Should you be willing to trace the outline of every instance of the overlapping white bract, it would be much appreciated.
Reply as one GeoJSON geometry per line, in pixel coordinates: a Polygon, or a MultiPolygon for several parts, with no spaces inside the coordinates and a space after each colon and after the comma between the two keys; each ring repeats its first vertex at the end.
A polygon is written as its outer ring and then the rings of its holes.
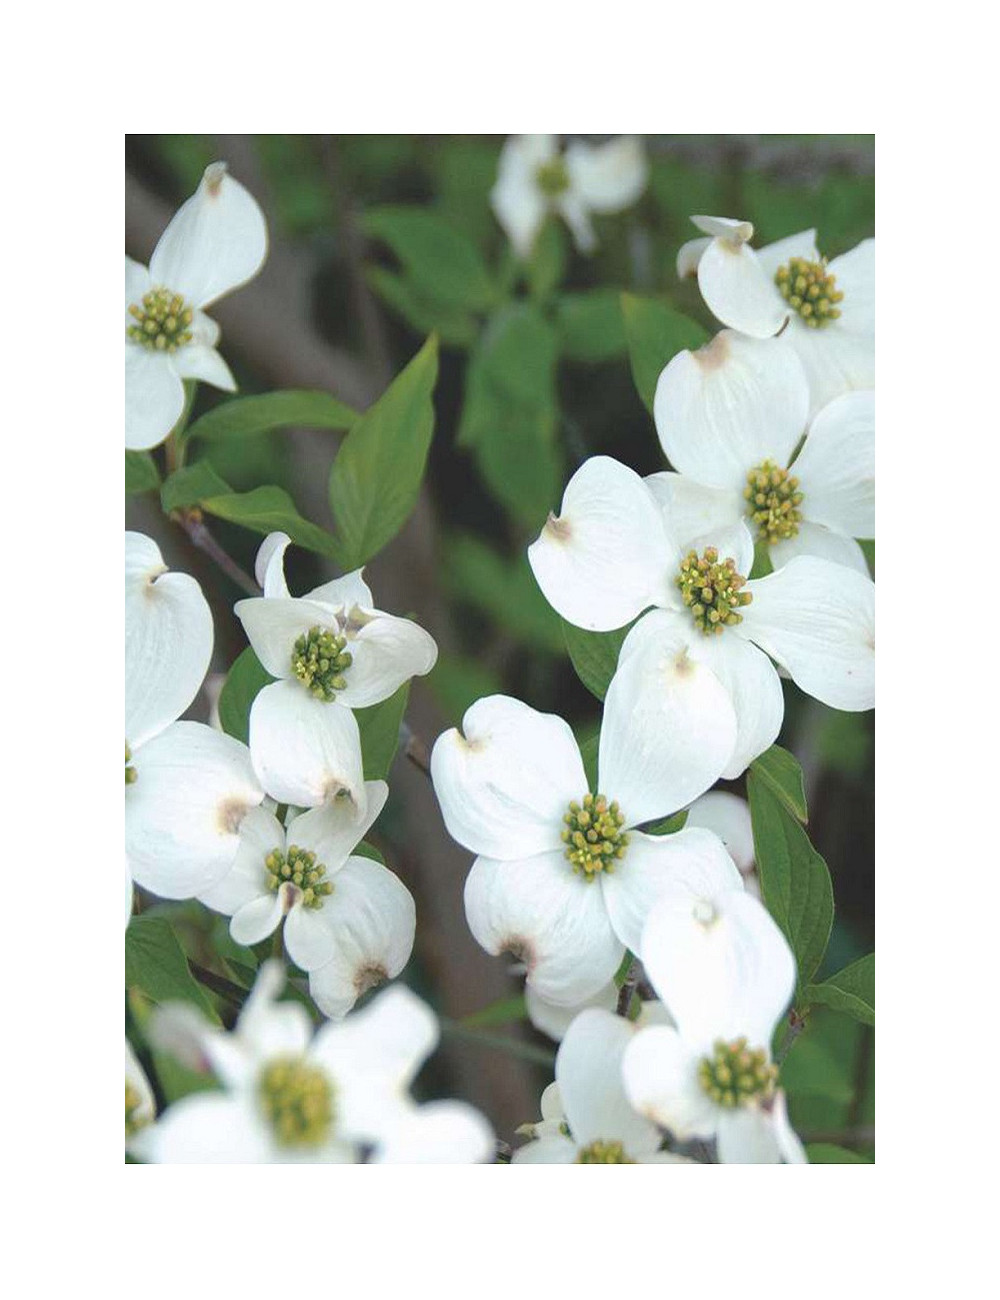
{"type": "MultiPolygon", "coordinates": [[[[203,309],[257,275],[267,255],[267,228],[260,207],[244,187],[227,174],[225,163],[216,162],[207,168],[197,191],[177,211],[158,242],[147,268],[125,256],[125,447],[134,450],[153,448],[164,440],[183,413],[185,380],[200,380],[227,391],[235,391],[236,383],[216,348],[220,331],[203,309]],[[138,343],[126,331],[140,327],[144,296],[161,290],[182,301],[182,309],[191,311],[186,340],[168,348],[138,343]]],[[[177,322],[172,320],[170,336],[176,337],[177,322]]]]}

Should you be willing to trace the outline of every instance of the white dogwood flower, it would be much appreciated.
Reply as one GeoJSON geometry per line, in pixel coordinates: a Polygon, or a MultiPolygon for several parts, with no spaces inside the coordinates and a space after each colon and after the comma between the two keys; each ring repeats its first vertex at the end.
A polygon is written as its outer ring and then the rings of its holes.
{"type": "Polygon", "coordinates": [[[279,963],[264,964],[232,1033],[172,1015],[169,1008],[154,1014],[153,1038],[158,1018],[169,1017],[167,1037],[189,1061],[203,1057],[211,1066],[224,1090],[191,1094],[168,1107],[156,1123],[143,1130],[136,1147],[145,1160],[157,1163],[352,1163],[369,1147],[376,1163],[405,1162],[471,1163],[490,1159],[495,1143],[487,1122],[470,1107],[458,1102],[436,1102],[418,1107],[409,1095],[410,1084],[438,1041],[438,1027],[432,1012],[406,988],[396,985],[341,1023],[323,1025],[314,1036],[306,1009],[297,1002],[277,1002],[285,977],[279,963]]]}
{"type": "Polygon", "coordinates": [[[833,399],[808,423],[809,385],[801,363],[786,338],[758,340],[724,329],[705,348],[677,353],[661,373],[655,394],[654,417],[661,446],[675,472],[656,473],[645,480],[663,505],[678,543],[684,548],[696,539],[743,519],[759,541],[766,544],[775,569],[797,555],[811,555],[850,565],[868,576],[866,560],[855,538],[875,537],[875,392],[849,392],[833,399]]]}
{"type": "Polygon", "coordinates": [[[567,223],[579,251],[589,253],[595,249],[597,240],[589,214],[616,213],[633,204],[645,190],[649,169],[640,139],[626,135],[597,146],[576,140],[561,152],[556,135],[510,136],[501,150],[497,180],[490,194],[495,215],[521,258],[528,258],[549,212],[557,214],[567,223]]]}
{"type": "Polygon", "coordinates": [[[808,377],[812,414],[844,392],[875,387],[875,334],[874,239],[868,239],[829,263],[816,250],[816,230],[808,230],[753,251],[749,243],[753,236],[752,224],[728,218],[700,216],[691,219],[706,236],[685,243],[678,253],[677,270],[681,278],[696,274],[704,302],[723,325],[755,338],[771,337],[787,324],[784,335],[798,354],[808,377]]]}
{"type": "Polygon", "coordinates": [[[155,1099],[147,1077],[126,1036],[125,1043],[125,1150],[131,1152],[135,1137],[155,1118],[155,1099]]]}
{"type": "Polygon", "coordinates": [[[263,213],[246,189],[226,173],[226,165],[218,161],[207,168],[197,191],[177,211],[157,243],[148,268],[125,256],[125,447],[136,450],[153,448],[164,440],[183,413],[185,380],[201,380],[229,392],[237,386],[224,360],[216,350],[220,329],[202,310],[256,276],[267,254],[267,230],[263,213]]]}
{"type": "Polygon", "coordinates": [[[274,799],[303,807],[312,807],[342,788],[357,799],[362,796],[358,728],[350,710],[383,702],[410,678],[428,673],[436,663],[437,647],[432,637],[414,622],[378,611],[360,570],[324,584],[300,598],[291,596],[284,577],[284,554],[291,541],[285,533],[271,533],[259,548],[255,573],[265,595],[239,601],[234,608],[262,665],[277,681],[266,686],[253,701],[249,725],[251,754],[261,780],[274,799]]]}
{"type": "Polygon", "coordinates": [[[569,1026],[557,1054],[555,1065],[557,1095],[543,1096],[543,1123],[535,1127],[535,1138],[514,1153],[513,1163],[608,1164],[679,1163],[679,1157],[659,1151],[662,1139],[658,1126],[635,1111],[625,1093],[622,1078],[622,1060],[637,1031],[631,1022],[606,1010],[591,1008],[580,1013],[569,1026]],[[553,1125],[560,1110],[558,1126],[553,1125]]]}
{"type": "Polygon", "coordinates": [[[475,939],[490,953],[510,952],[526,965],[528,985],[548,1001],[567,1006],[583,1003],[611,980],[628,947],[635,951],[649,906],[668,880],[679,880],[695,892],[720,881],[740,888],[740,874],[716,837],[698,828],[660,837],[635,829],[670,814],[713,783],[733,748],[736,720],[726,691],[710,671],[689,658],[667,637],[624,662],[608,690],[599,744],[597,794],[591,793],[579,748],[568,725],[557,716],[539,713],[518,700],[499,695],[480,699],[465,713],[461,731],[453,728],[438,738],[430,758],[434,786],[449,834],[477,856],[465,885],[466,916],[475,939]]]}
{"type": "Polygon", "coordinates": [[[253,773],[248,750],[237,741],[197,722],[176,722],[197,694],[210,661],[213,642],[212,614],[194,578],[169,571],[155,542],[140,533],[125,533],[125,837],[128,868],[137,883],[166,898],[189,898],[219,880],[228,870],[239,846],[239,829],[244,815],[265,797],[253,773]]]}
{"type": "Polygon", "coordinates": [[[847,566],[810,556],[798,556],[765,578],[749,580],[754,554],[753,541],[743,521],[684,550],[674,539],[672,517],[646,482],[625,465],[601,455],[587,460],[567,484],[560,515],[551,517],[527,553],[538,584],[551,605],[568,623],[597,632],[620,628],[645,613],[627,635],[619,655],[619,670],[633,651],[643,654],[665,641],[694,662],[707,666],[730,692],[738,723],[738,738],[721,775],[734,779],[778,737],[784,709],[780,680],[770,658],[782,666],[800,688],[830,706],[849,711],[867,710],[874,705],[874,582],[847,566]]]}
{"type": "Polygon", "coordinates": [[[640,950],[646,973],[674,1019],[675,1027],[659,1025],[641,1030],[626,1047],[623,1063],[624,1089],[635,1109],[682,1141],[694,1138],[716,1140],[719,1160],[724,1163],[805,1162],[801,1145],[790,1128],[770,1051],[774,1031],[793,995],[796,976],[794,957],[784,936],[761,903],[742,890],[707,891],[700,899],[674,887],[662,893],[644,927],[640,950]]]}

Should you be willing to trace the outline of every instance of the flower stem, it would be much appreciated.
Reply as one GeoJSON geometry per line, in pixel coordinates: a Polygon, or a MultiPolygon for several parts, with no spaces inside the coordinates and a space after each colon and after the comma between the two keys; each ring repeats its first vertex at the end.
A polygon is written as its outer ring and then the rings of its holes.
{"type": "Polygon", "coordinates": [[[190,509],[174,512],[172,517],[185,531],[193,544],[208,555],[229,578],[242,590],[252,596],[260,596],[260,589],[254,579],[241,568],[220,545],[204,522],[200,510],[190,509]]]}

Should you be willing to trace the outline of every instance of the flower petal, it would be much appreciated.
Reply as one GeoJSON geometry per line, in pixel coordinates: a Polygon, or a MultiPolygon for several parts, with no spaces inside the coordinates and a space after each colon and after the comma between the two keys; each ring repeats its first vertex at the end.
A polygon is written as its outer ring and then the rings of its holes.
{"type": "Polygon", "coordinates": [[[719,1109],[702,1089],[698,1080],[699,1053],[691,1049],[675,1029],[664,1026],[654,1026],[639,1031],[627,1046],[622,1063],[622,1074],[624,1089],[633,1107],[643,1116],[667,1129],[680,1141],[695,1137],[710,1138],[714,1133],[719,1109]]]}
{"type": "Polygon", "coordinates": [[[309,1014],[299,1002],[277,1001],[285,985],[286,976],[282,963],[276,959],[269,959],[261,965],[251,993],[238,1018],[235,1037],[246,1052],[260,1062],[281,1055],[302,1055],[307,1051],[312,1035],[312,1026],[309,1014]]]}
{"type": "Polygon", "coordinates": [[[307,594],[307,598],[337,608],[343,608],[349,611],[356,606],[367,612],[375,613],[372,592],[362,577],[363,567],[324,584],[307,594]]]}
{"type": "Polygon", "coordinates": [[[685,279],[695,277],[697,273],[697,268],[702,256],[712,241],[712,237],[701,237],[687,241],[680,247],[676,259],[676,273],[679,279],[685,279]]]}
{"type": "Polygon", "coordinates": [[[140,1133],[134,1147],[145,1161],[164,1164],[263,1164],[275,1161],[274,1146],[269,1132],[251,1097],[202,1092],[181,1098],[168,1107],[159,1121],[140,1133]]]}
{"type": "Polygon", "coordinates": [[[284,559],[286,550],[291,543],[289,535],[283,532],[276,531],[269,534],[260,545],[255,560],[255,576],[265,598],[291,598],[284,575],[284,559]]]}
{"type": "Polygon", "coordinates": [[[510,239],[518,256],[523,259],[529,257],[548,210],[548,204],[536,181],[537,167],[555,156],[557,149],[555,137],[550,135],[510,137],[504,145],[500,155],[497,180],[490,194],[491,205],[499,223],[510,239]]]}
{"type": "Polygon", "coordinates": [[[810,556],[837,564],[842,564],[869,578],[870,573],[864,551],[854,539],[820,525],[804,521],[799,524],[799,531],[795,537],[769,544],[768,550],[773,570],[781,569],[797,556],[810,556]]]}
{"type": "Polygon", "coordinates": [[[211,659],[214,635],[211,611],[196,580],[187,574],[169,572],[154,541],[140,533],[125,531],[125,723],[127,743],[135,750],[186,711],[201,687],[211,659]]]}
{"type": "Polygon", "coordinates": [[[830,707],[861,712],[874,707],[875,648],[875,587],[872,581],[844,565],[800,555],[772,575],[748,583],[754,599],[744,610],[744,621],[739,630],[786,668],[799,687],[830,707]]]}
{"type": "Polygon", "coordinates": [[[413,1109],[408,1115],[402,1116],[385,1130],[373,1158],[373,1164],[461,1164],[492,1163],[496,1152],[496,1140],[490,1125],[480,1113],[465,1102],[447,1101],[434,1101],[413,1109]]]}
{"type": "Polygon", "coordinates": [[[853,336],[874,339],[875,321],[875,238],[870,238],[859,243],[855,248],[831,261],[828,270],[835,276],[838,288],[844,292],[844,298],[841,304],[842,315],[838,323],[853,336]]]}
{"type": "Polygon", "coordinates": [[[766,245],[757,251],[758,260],[769,281],[773,282],[779,269],[796,256],[812,263],[820,260],[816,244],[816,229],[809,229],[766,245]]]}
{"type": "Polygon", "coordinates": [[[682,552],[696,539],[726,529],[743,519],[745,504],[742,493],[734,489],[708,487],[685,475],[664,471],[647,476],[644,481],[660,505],[668,535],[675,539],[682,552]]]}
{"type": "MultiPolygon", "coordinates": [[[[271,676],[286,679],[294,679],[292,660],[296,639],[316,626],[337,631],[335,612],[325,605],[303,598],[274,598],[266,597],[249,597],[235,603],[234,609],[260,662],[271,676]]],[[[306,688],[296,683],[296,688],[306,696],[306,688]]]]}
{"type": "Polygon", "coordinates": [[[195,307],[202,308],[256,276],[266,257],[268,248],[267,226],[262,211],[247,190],[227,173],[225,163],[213,163],[206,170],[197,191],[179,209],[160,238],[149,264],[152,282],[182,294],[195,307]]]}
{"type": "Polygon", "coordinates": [[[785,467],[806,426],[809,408],[808,381],[794,349],[782,338],[750,339],[724,329],[708,344],[695,352],[683,351],[675,355],[659,377],[654,402],[654,418],[662,447],[673,468],[701,484],[743,494],[748,471],[769,459],[785,467]]]}
{"type": "Polygon", "coordinates": [[[574,1141],[562,1134],[552,1134],[533,1139],[513,1152],[511,1164],[576,1164],[578,1148],[574,1141]]]}
{"type": "Polygon", "coordinates": [[[875,537],[875,395],[873,391],[846,393],[826,405],[813,421],[804,445],[794,464],[794,473],[799,479],[803,498],[803,512],[808,520],[851,538],[875,537]]]}
{"type": "Polygon", "coordinates": [[[685,829],[699,827],[709,830],[719,837],[742,875],[753,872],[755,864],[755,853],[749,807],[745,799],[725,791],[713,790],[695,800],[689,809],[685,829]]]}
{"type": "Polygon", "coordinates": [[[183,383],[169,355],[126,341],[125,348],[125,448],[131,450],[147,450],[155,447],[164,441],[181,416],[185,401],[183,383]]]}
{"type": "Polygon", "coordinates": [[[570,727],[556,715],[542,714],[518,700],[498,695],[479,699],[464,715],[461,731],[453,728],[438,738],[431,755],[432,780],[449,835],[471,851],[502,859],[523,857],[561,847],[561,831],[570,800],[579,799],[589,789],[580,753],[570,727]]]}
{"type": "Polygon", "coordinates": [[[588,208],[582,196],[571,188],[554,200],[556,211],[562,216],[570,231],[578,251],[587,256],[597,248],[597,237],[590,217],[588,208]]]}
{"type": "Polygon", "coordinates": [[[135,323],[128,311],[128,306],[140,304],[142,298],[151,286],[151,282],[148,268],[125,255],[125,295],[126,325],[135,323]]]}
{"type": "MultiPolygon", "coordinates": [[[[524,995],[528,1017],[535,1029],[557,1042],[561,1041],[573,1020],[584,1010],[593,1007],[614,1012],[618,998],[618,988],[612,979],[584,1002],[571,1006],[564,1006],[552,1003],[541,997],[533,987],[526,986],[524,995]]],[[[543,1105],[543,1117],[546,1112],[543,1105]]]]}
{"type": "Polygon", "coordinates": [[[726,630],[719,636],[704,636],[696,632],[688,646],[690,656],[710,669],[727,690],[735,712],[737,731],[735,745],[721,774],[724,779],[735,779],[778,738],[784,715],[784,698],[778,673],[766,655],[742,635],[745,630],[745,622],[736,628],[726,630]]]}
{"type": "Polygon", "coordinates": [[[279,681],[266,686],[254,699],[249,718],[250,750],[255,770],[266,791],[277,801],[308,809],[345,793],[360,808],[364,807],[365,795],[359,730],[352,711],[336,702],[315,701],[297,682],[279,681]]]}
{"type": "Polygon", "coordinates": [[[367,619],[358,631],[352,633],[348,627],[348,648],[352,656],[352,663],[345,673],[346,686],[339,694],[340,702],[350,708],[363,708],[385,701],[414,676],[422,676],[431,671],[437,659],[437,645],[430,635],[414,621],[375,611],[365,615],[367,619]]]}
{"type": "Polygon", "coordinates": [[[246,746],[200,723],[176,722],[143,746],[136,782],[126,788],[126,850],[133,877],[139,884],[164,898],[190,898],[209,888],[228,872],[240,847],[239,829],[246,812],[261,803],[264,795],[254,776],[246,746]]]}
{"type": "Polygon", "coordinates": [[[676,563],[675,548],[666,536],[657,502],[641,478],[625,465],[604,455],[587,459],[566,486],[559,517],[551,515],[538,538],[528,549],[528,558],[538,584],[549,603],[567,621],[589,630],[606,631],[623,626],[649,605],[663,603],[663,590],[676,563]]]}
{"type": "Polygon", "coordinates": [[[720,1164],[781,1164],[781,1155],[772,1118],[768,1112],[758,1106],[746,1106],[733,1111],[722,1111],[718,1119],[717,1140],[717,1153],[720,1164]]]}
{"type": "Polygon", "coordinates": [[[347,799],[328,801],[295,817],[287,826],[287,842],[315,852],[319,861],[325,865],[330,879],[337,873],[381,813],[388,796],[388,786],[382,779],[364,782],[365,797],[360,806],[347,799]]]}
{"type": "Polygon", "coordinates": [[[596,146],[579,141],[572,142],[566,150],[565,161],[573,189],[578,193],[587,207],[596,213],[615,213],[635,203],[646,187],[649,168],[643,145],[638,136],[625,135],[596,146]]]}
{"type": "Polygon", "coordinates": [[[274,932],[281,922],[285,911],[287,898],[286,888],[284,886],[275,893],[263,893],[243,905],[233,916],[230,923],[230,935],[236,943],[249,947],[262,941],[274,932]]]}
{"type": "Polygon", "coordinates": [[[178,350],[173,359],[175,369],[182,379],[200,380],[224,391],[235,392],[237,388],[236,382],[227,364],[215,348],[192,341],[178,350]]]}
{"type": "Polygon", "coordinates": [[[711,242],[698,263],[697,277],[703,299],[711,312],[723,325],[755,338],[770,338],[780,330],[788,314],[788,309],[775,285],[766,275],[754,251],[745,242],[716,236],[711,242]]]}
{"type": "Polygon", "coordinates": [[[509,862],[477,857],[465,885],[465,907],[468,924],[478,943],[492,954],[511,953],[527,965],[527,982],[545,999],[564,1005],[580,1004],[611,980],[624,954],[624,947],[613,933],[600,888],[574,873],[561,850],[509,862]]]}
{"type": "Polygon", "coordinates": [[[224,877],[209,889],[198,893],[199,901],[216,911],[232,917],[245,905],[267,893],[267,874],[265,860],[273,850],[285,848],[285,834],[281,825],[271,811],[264,805],[248,810],[241,823],[239,830],[240,844],[232,866],[224,877]]]}
{"type": "Polygon", "coordinates": [[[680,616],[656,609],[639,621],[624,640],[616,672],[607,691],[599,744],[599,790],[611,800],[618,800],[629,828],[669,814],[690,802],[715,782],[732,754],[737,734],[736,717],[726,689],[709,669],[688,654],[689,635],[684,631],[680,616]]]}
{"type": "Polygon", "coordinates": [[[692,223],[705,234],[713,238],[727,239],[734,243],[747,243],[753,238],[754,228],[751,222],[738,219],[705,215],[695,215],[691,217],[692,223]]]}

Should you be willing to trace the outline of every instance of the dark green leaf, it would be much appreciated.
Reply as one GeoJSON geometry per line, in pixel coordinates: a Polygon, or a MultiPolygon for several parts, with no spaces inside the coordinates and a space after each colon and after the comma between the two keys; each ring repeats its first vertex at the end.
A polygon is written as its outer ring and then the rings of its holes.
{"type": "Polygon", "coordinates": [[[355,710],[355,717],[359,727],[364,765],[365,780],[386,779],[398,746],[400,726],[407,706],[410,685],[407,681],[389,698],[376,705],[355,710]]]}
{"type": "Polygon", "coordinates": [[[634,382],[647,409],[652,413],[655,390],[661,371],[678,351],[700,348],[710,336],[700,324],[659,300],[638,297],[624,293],[620,299],[634,382]]]}
{"type": "Polygon", "coordinates": [[[833,897],[831,880],[825,861],[812,846],[805,831],[773,789],[751,768],[747,775],[747,790],[751,813],[756,862],[760,876],[764,903],[788,939],[796,959],[800,994],[811,979],[825,954],[833,919],[833,897]]]}
{"type": "Polygon", "coordinates": [[[300,515],[290,495],[282,488],[271,485],[256,488],[248,492],[206,497],[199,502],[204,511],[264,535],[276,530],[284,531],[298,544],[319,554],[339,558],[339,546],[336,538],[300,515]]]}
{"type": "Polygon", "coordinates": [[[869,1157],[831,1143],[811,1143],[806,1146],[806,1152],[810,1164],[835,1164],[872,1163],[869,1157]]]}
{"type": "Polygon", "coordinates": [[[142,452],[125,450],[125,493],[130,495],[156,489],[160,486],[160,474],[154,461],[148,452],[142,452]]]}
{"type": "Polygon", "coordinates": [[[531,296],[543,300],[560,284],[564,276],[568,254],[568,241],[564,226],[551,216],[546,222],[535,243],[526,271],[531,296]]]}
{"type": "Polygon", "coordinates": [[[580,741],[580,752],[591,793],[597,793],[598,769],[598,757],[600,733],[599,728],[580,741]]]}
{"type": "Polygon", "coordinates": [[[207,460],[201,460],[171,474],[164,483],[161,490],[161,503],[165,512],[197,506],[204,498],[230,493],[232,489],[213,468],[207,460]]]}
{"type": "Polygon", "coordinates": [[[523,551],[512,561],[505,560],[484,542],[469,533],[454,538],[447,548],[443,578],[454,596],[489,615],[498,626],[532,647],[561,655],[565,649],[559,618],[540,592],[523,551]]]}
{"type": "Polygon", "coordinates": [[[396,535],[416,505],[434,426],[433,392],[438,372],[438,343],[433,335],[381,397],[369,408],[344,439],[330,474],[329,494],[338,537],[339,560],[346,571],[361,567],[396,535]]]}
{"type": "Polygon", "coordinates": [[[775,744],[762,754],[751,764],[751,768],[771,790],[800,821],[807,822],[808,818],[802,771],[797,759],[788,751],[775,744]]]}
{"type": "Polygon", "coordinates": [[[518,1021],[527,1018],[524,994],[500,999],[479,1011],[464,1016],[459,1023],[468,1027],[490,1027],[518,1021]]]}
{"type": "Polygon", "coordinates": [[[539,531],[552,507],[558,502],[565,478],[562,450],[543,433],[548,420],[540,424],[528,420],[520,421],[512,413],[507,420],[498,421],[492,436],[483,440],[476,449],[479,469],[493,496],[531,533],[539,531]]]}
{"type": "Polygon", "coordinates": [[[620,651],[625,638],[632,625],[606,633],[588,632],[561,619],[564,641],[578,676],[583,683],[598,699],[603,700],[610,682],[616,670],[620,651]]]}
{"type": "Polygon", "coordinates": [[[486,310],[495,300],[495,290],[478,249],[466,235],[455,229],[439,216],[424,208],[401,206],[386,206],[368,209],[360,222],[366,234],[386,242],[406,269],[413,283],[438,301],[475,310],[486,310]]]}
{"type": "Polygon", "coordinates": [[[385,859],[379,850],[366,841],[361,841],[353,850],[354,854],[385,865],[385,859]]]}
{"type": "Polygon", "coordinates": [[[621,307],[621,296],[616,290],[596,289],[584,292],[565,295],[558,299],[555,317],[560,353],[569,359],[587,362],[600,362],[623,355],[628,350],[621,307]]]}
{"type": "Polygon", "coordinates": [[[477,318],[466,309],[449,303],[443,303],[424,293],[405,278],[382,267],[370,266],[365,269],[366,279],[387,305],[400,315],[418,334],[425,335],[436,331],[443,343],[458,347],[469,347],[478,335],[479,327],[477,318]]]}
{"type": "Polygon", "coordinates": [[[474,658],[455,655],[440,654],[435,667],[425,680],[436,698],[447,720],[456,725],[460,722],[466,710],[477,700],[485,696],[502,693],[502,681],[497,671],[474,658]]]}
{"type": "Polygon", "coordinates": [[[863,1023],[874,1026],[875,1020],[875,956],[873,952],[854,962],[821,983],[808,985],[805,997],[810,1003],[822,1003],[847,1014],[863,1023]]]}
{"type": "Polygon", "coordinates": [[[237,437],[244,438],[288,427],[347,429],[360,417],[356,411],[325,392],[313,390],[282,390],[263,395],[237,398],[219,404],[188,426],[185,437],[188,442],[196,438],[215,440],[237,437]]]}
{"type": "Polygon", "coordinates": [[[218,1024],[218,1016],[204,991],[191,974],[185,954],[170,925],[164,918],[150,915],[139,915],[130,919],[125,936],[125,981],[127,989],[140,989],[151,1001],[159,1004],[171,1000],[191,1002],[218,1024]]]}
{"type": "Polygon", "coordinates": [[[659,836],[673,834],[685,827],[688,817],[688,810],[684,809],[644,828],[644,833],[659,836]]]}
{"type": "Polygon", "coordinates": [[[237,658],[229,671],[219,697],[219,717],[224,732],[245,744],[248,744],[248,724],[250,708],[259,691],[273,680],[260,663],[252,647],[247,647],[237,658]]]}

